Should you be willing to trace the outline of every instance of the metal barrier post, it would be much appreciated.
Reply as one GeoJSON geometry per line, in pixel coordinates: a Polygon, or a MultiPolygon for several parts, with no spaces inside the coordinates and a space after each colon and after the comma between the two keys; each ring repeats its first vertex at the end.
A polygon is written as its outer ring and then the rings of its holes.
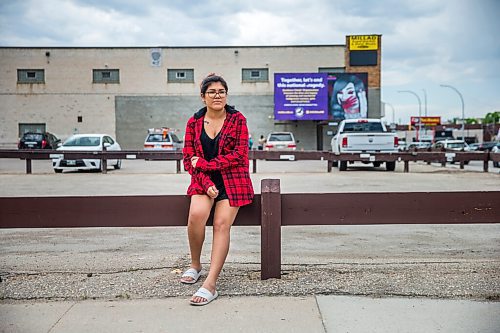
{"type": "Polygon", "coordinates": [[[280,183],[279,179],[263,179],[261,182],[261,265],[261,280],[265,280],[271,278],[281,278],[281,202],[280,183]]]}

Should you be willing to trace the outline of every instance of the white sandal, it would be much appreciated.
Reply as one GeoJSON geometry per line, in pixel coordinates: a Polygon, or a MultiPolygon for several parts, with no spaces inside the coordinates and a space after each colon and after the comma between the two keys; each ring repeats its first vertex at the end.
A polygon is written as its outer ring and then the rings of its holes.
{"type": "Polygon", "coordinates": [[[189,268],[189,269],[185,271],[181,278],[180,282],[186,284],[193,284],[197,282],[201,275],[202,271],[197,271],[197,270],[193,268],[189,268]],[[185,278],[188,277],[192,279],[193,280],[187,281],[181,279],[185,278]]]}
{"type": "Polygon", "coordinates": [[[205,288],[202,287],[198,289],[198,291],[192,296],[195,297],[200,297],[205,299],[207,301],[200,302],[196,302],[190,301],[190,304],[196,306],[200,306],[207,305],[218,297],[218,293],[216,290],[213,295],[210,291],[205,288]]]}

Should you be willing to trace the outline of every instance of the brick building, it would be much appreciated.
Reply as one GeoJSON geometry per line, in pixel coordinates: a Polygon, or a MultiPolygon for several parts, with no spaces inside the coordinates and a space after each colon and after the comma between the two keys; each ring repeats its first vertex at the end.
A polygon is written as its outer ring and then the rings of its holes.
{"type": "Polygon", "coordinates": [[[187,119],[202,106],[199,94],[199,83],[208,72],[216,72],[227,80],[229,87],[228,103],[237,107],[247,118],[250,133],[256,138],[275,130],[292,131],[299,140],[298,149],[328,149],[332,130],[335,125],[332,120],[310,121],[279,121],[274,119],[274,73],[325,73],[368,72],[368,117],[381,117],[380,82],[381,37],[377,35],[375,63],[365,66],[359,66],[360,59],[357,55],[358,67],[353,64],[348,35],[346,45],[266,46],[166,47],[0,47],[0,148],[14,147],[20,135],[29,130],[41,131],[46,130],[64,139],[75,133],[103,132],[115,136],[124,149],[141,149],[148,128],[163,126],[178,128],[182,137],[187,119]]]}

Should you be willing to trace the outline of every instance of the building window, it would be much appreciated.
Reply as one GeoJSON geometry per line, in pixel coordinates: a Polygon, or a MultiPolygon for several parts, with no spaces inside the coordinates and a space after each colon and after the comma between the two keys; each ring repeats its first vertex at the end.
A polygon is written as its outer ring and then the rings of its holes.
{"type": "Polygon", "coordinates": [[[319,67],[318,70],[318,72],[323,73],[344,73],[345,71],[345,67],[319,67]]]}
{"type": "Polygon", "coordinates": [[[269,80],[269,72],[267,68],[254,68],[250,69],[242,69],[242,81],[245,82],[268,82],[269,80]]]}
{"type": "Polygon", "coordinates": [[[119,83],[119,69],[94,69],[93,72],[93,83],[119,83]]]}
{"type": "Polygon", "coordinates": [[[167,82],[170,83],[194,83],[194,69],[168,69],[167,72],[167,82]]]}
{"type": "Polygon", "coordinates": [[[17,83],[45,83],[44,74],[44,69],[18,69],[17,72],[18,79],[17,83]]]}

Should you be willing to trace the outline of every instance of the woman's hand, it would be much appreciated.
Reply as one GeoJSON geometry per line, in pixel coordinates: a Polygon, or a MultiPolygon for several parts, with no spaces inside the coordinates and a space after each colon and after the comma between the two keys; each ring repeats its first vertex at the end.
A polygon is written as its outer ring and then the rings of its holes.
{"type": "Polygon", "coordinates": [[[191,164],[193,168],[196,168],[197,160],[198,162],[199,158],[198,156],[193,156],[191,159],[191,164]]]}
{"type": "Polygon", "coordinates": [[[217,188],[215,187],[217,186],[210,186],[207,191],[207,195],[211,198],[214,199],[218,196],[219,192],[217,188]]]}

